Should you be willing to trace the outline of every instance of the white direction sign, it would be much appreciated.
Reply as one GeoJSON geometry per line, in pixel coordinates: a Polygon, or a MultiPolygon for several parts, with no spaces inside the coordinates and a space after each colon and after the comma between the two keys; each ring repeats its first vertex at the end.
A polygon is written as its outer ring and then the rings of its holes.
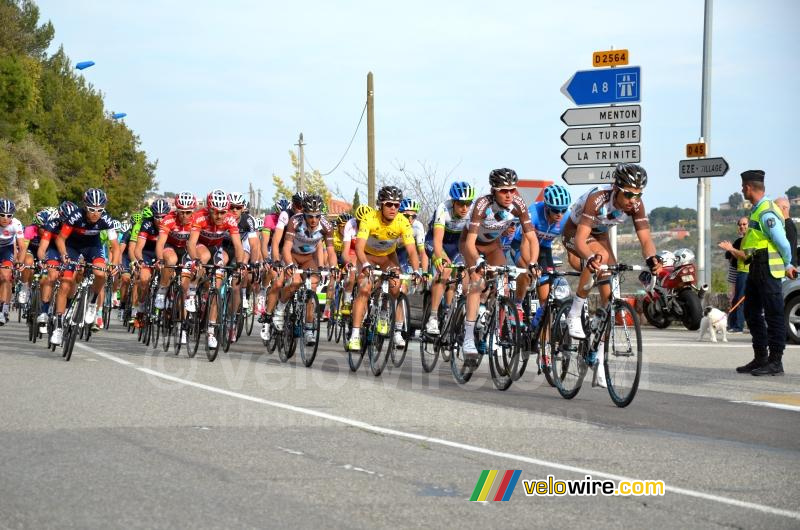
{"type": "Polygon", "coordinates": [[[562,173],[562,178],[566,183],[571,185],[590,184],[607,184],[613,182],[613,176],[614,166],[585,166],[583,167],[571,167],[562,173]]]}
{"type": "Polygon", "coordinates": [[[726,160],[721,157],[716,158],[680,160],[679,164],[679,175],[680,179],[695,178],[720,177],[725,175],[729,171],[729,166],[726,160]]]}
{"type": "Polygon", "coordinates": [[[564,151],[561,157],[564,162],[570,165],[606,164],[629,163],[635,163],[641,160],[639,145],[622,145],[620,146],[603,146],[580,148],[570,148],[564,151]]]}
{"type": "Polygon", "coordinates": [[[593,107],[577,108],[569,109],[562,114],[561,118],[562,122],[569,126],[596,125],[605,125],[625,123],[639,123],[641,120],[641,105],[617,105],[615,106],[593,107]]]}
{"type": "Polygon", "coordinates": [[[562,134],[561,138],[564,143],[570,146],[624,143],[638,143],[641,139],[641,128],[638,124],[628,126],[618,126],[575,128],[568,129],[562,134]]]}

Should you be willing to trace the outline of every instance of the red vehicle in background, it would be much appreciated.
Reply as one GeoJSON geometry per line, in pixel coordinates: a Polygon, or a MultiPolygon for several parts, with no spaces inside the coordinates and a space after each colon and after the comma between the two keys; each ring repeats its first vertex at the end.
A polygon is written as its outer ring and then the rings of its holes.
{"type": "Polygon", "coordinates": [[[696,268],[694,263],[695,255],[689,248],[682,248],[674,252],[662,251],[658,253],[663,261],[663,268],[655,279],[649,271],[643,271],[638,278],[645,287],[646,294],[643,300],[643,310],[645,317],[650,324],[658,328],[667,328],[673,320],[680,320],[688,330],[699,330],[702,313],[702,299],[708,289],[707,285],[696,287],[696,268]]]}

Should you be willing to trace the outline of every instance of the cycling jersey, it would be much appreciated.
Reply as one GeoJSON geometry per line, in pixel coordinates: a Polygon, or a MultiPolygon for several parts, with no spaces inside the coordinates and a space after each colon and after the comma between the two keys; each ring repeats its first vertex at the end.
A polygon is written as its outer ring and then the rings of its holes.
{"type": "Polygon", "coordinates": [[[521,196],[515,195],[510,206],[506,208],[499,205],[491,194],[479,198],[473,205],[470,217],[468,233],[477,235],[477,241],[484,244],[496,241],[508,228],[515,219],[519,219],[522,231],[528,232],[534,229],[529,216],[527,207],[521,196]]]}
{"type": "Polygon", "coordinates": [[[343,234],[340,235],[338,230],[334,230],[334,249],[337,254],[341,254],[344,249],[348,249],[348,253],[354,253],[355,249],[355,241],[357,237],[358,229],[358,223],[357,219],[353,218],[348,220],[343,229],[343,234]]]}
{"type": "MultiPolygon", "coordinates": [[[[411,224],[415,242],[418,250],[424,248],[425,242],[425,229],[423,224],[416,218],[412,224],[411,224]]],[[[402,240],[398,239],[396,251],[399,263],[405,269],[407,269],[409,265],[408,254],[404,246],[402,246],[402,240]]]]}
{"type": "Polygon", "coordinates": [[[15,243],[16,239],[24,239],[24,228],[21,222],[16,218],[12,218],[11,222],[6,227],[0,227],[0,247],[13,246],[15,243]]]}
{"type": "Polygon", "coordinates": [[[159,229],[159,234],[167,234],[166,244],[176,249],[184,249],[189,238],[192,227],[192,217],[190,216],[185,224],[180,225],[177,216],[176,212],[171,212],[162,220],[159,229]]]}
{"type": "Polygon", "coordinates": [[[28,246],[28,250],[34,255],[39,246],[41,239],[41,234],[44,229],[40,226],[34,225],[30,225],[24,228],[24,239],[29,242],[28,246]]]}
{"type": "Polygon", "coordinates": [[[615,193],[613,185],[604,185],[593,188],[580,197],[573,205],[570,210],[570,222],[575,225],[590,226],[593,234],[607,232],[610,226],[622,224],[629,216],[633,219],[635,230],[650,228],[645,208],[641,200],[634,200],[633,205],[633,211],[629,214],[614,206],[615,193]]]}
{"type": "MultiPolygon", "coordinates": [[[[530,206],[529,210],[529,214],[536,233],[540,248],[550,248],[554,239],[562,234],[565,225],[568,219],[567,215],[562,216],[560,221],[551,224],[548,220],[545,202],[537,202],[530,206]]],[[[514,241],[511,245],[517,250],[522,239],[522,230],[518,227],[514,235],[514,241]]]]}
{"type": "Polygon", "coordinates": [[[221,220],[219,225],[215,224],[213,216],[209,212],[206,207],[194,213],[192,221],[192,232],[199,232],[199,236],[198,243],[207,247],[220,246],[223,242],[226,233],[235,234],[239,234],[238,222],[235,216],[230,213],[226,214],[221,220]]]}
{"type": "Polygon", "coordinates": [[[386,256],[395,251],[399,239],[405,245],[415,245],[415,240],[411,225],[404,215],[398,214],[390,223],[384,223],[380,211],[373,211],[360,223],[357,238],[366,240],[365,253],[375,256],[386,256]]]}
{"type": "MultiPolygon", "coordinates": [[[[239,218],[237,225],[242,241],[244,241],[252,237],[257,237],[257,230],[255,220],[250,214],[242,214],[239,218]]],[[[228,245],[231,241],[230,233],[226,232],[223,236],[228,245]]]]}
{"type": "Polygon", "coordinates": [[[433,218],[429,224],[427,232],[425,236],[425,240],[432,248],[433,234],[434,227],[444,227],[443,244],[457,244],[461,234],[467,226],[470,216],[469,210],[464,218],[460,218],[455,215],[452,199],[448,199],[438,205],[433,218]]]}
{"type": "Polygon", "coordinates": [[[292,253],[297,254],[312,254],[316,249],[320,241],[325,240],[326,246],[333,246],[333,226],[322,216],[318,225],[312,232],[308,226],[303,213],[292,216],[285,232],[286,240],[292,240],[292,253]]]}
{"type": "Polygon", "coordinates": [[[100,232],[107,229],[109,238],[116,238],[116,232],[113,227],[113,221],[108,212],[103,211],[97,222],[91,222],[87,219],[85,209],[80,209],[73,212],[63,223],[60,230],[59,235],[65,238],[68,247],[77,248],[102,247],[100,232]]]}
{"type": "Polygon", "coordinates": [[[156,242],[158,238],[159,231],[159,227],[156,227],[154,219],[150,217],[143,221],[138,233],[137,242],[139,238],[145,238],[145,243],[143,248],[143,252],[145,251],[149,253],[155,252],[156,242]]]}

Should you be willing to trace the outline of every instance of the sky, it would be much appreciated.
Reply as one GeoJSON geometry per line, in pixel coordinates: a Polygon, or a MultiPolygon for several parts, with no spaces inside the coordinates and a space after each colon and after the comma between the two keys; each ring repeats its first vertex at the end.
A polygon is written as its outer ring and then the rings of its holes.
{"type": "MultiPolygon", "coordinates": [[[[293,172],[289,155],[302,131],[310,166],[327,173],[339,161],[355,129],[365,103],[367,71],[374,74],[377,172],[396,176],[398,166],[418,171],[421,163],[436,170],[442,179],[457,178],[487,186],[488,174],[495,167],[513,167],[522,178],[560,180],[564,170],[561,113],[574,106],[559,90],[575,71],[591,69],[592,51],[628,48],[631,65],[642,66],[642,162],[650,177],[644,200],[647,206],[696,207],[696,181],[678,179],[678,161],[685,157],[685,146],[700,137],[703,19],[703,0],[632,1],[478,1],[442,2],[408,0],[404,2],[328,1],[281,2],[265,1],[39,0],[42,20],[52,20],[56,31],[51,52],[62,45],[72,61],[93,60],[97,65],[82,73],[104,95],[107,110],[129,114],[125,121],[139,137],[150,158],[158,161],[159,190],[203,194],[213,187],[246,191],[249,183],[262,190],[268,203],[274,192],[271,175],[287,176],[293,172]]],[[[709,156],[724,156],[732,168],[727,175],[712,181],[712,205],[718,205],[740,188],[739,172],[756,168],[765,170],[768,194],[776,196],[800,182],[796,160],[800,84],[800,2],[793,0],[718,0],[714,1],[709,156]]],[[[348,175],[367,168],[366,118],[346,158],[326,180],[350,200],[356,185],[348,175]]],[[[586,186],[570,186],[573,197],[587,191],[586,186]]]]}

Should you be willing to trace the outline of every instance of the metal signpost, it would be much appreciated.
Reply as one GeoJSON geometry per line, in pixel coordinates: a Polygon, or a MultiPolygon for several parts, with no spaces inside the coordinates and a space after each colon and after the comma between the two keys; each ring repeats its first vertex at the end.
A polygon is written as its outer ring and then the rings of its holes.
{"type": "Polygon", "coordinates": [[[729,166],[726,160],[720,156],[716,158],[706,158],[683,160],[679,161],[679,178],[683,179],[694,178],[699,178],[720,177],[725,175],[729,170],[729,166]]]}

